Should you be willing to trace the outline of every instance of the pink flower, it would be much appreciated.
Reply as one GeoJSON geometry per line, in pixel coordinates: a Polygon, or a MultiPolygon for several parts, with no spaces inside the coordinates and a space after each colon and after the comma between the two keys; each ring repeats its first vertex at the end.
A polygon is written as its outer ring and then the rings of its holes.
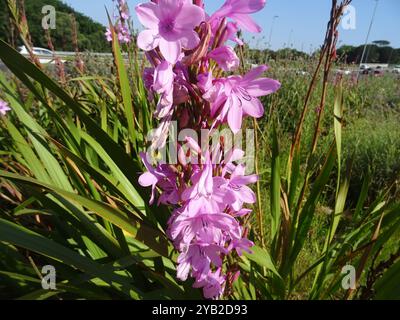
{"type": "Polygon", "coordinates": [[[171,64],[166,61],[162,61],[155,69],[154,74],[154,79],[153,90],[154,90],[161,95],[160,100],[157,106],[157,110],[155,115],[159,118],[163,118],[170,113],[171,108],[173,104],[174,77],[173,69],[171,64]]]}
{"type": "Polygon", "coordinates": [[[235,42],[239,45],[243,47],[244,43],[237,35],[237,34],[239,30],[238,24],[235,22],[231,22],[231,21],[226,24],[226,29],[223,40],[221,41],[225,42],[228,40],[230,40],[235,42]]]}
{"type": "Polygon", "coordinates": [[[218,231],[228,233],[232,239],[241,239],[241,229],[237,221],[231,216],[224,213],[207,213],[203,212],[194,216],[188,216],[184,214],[180,214],[170,226],[169,233],[172,239],[174,240],[181,236],[184,243],[189,244],[198,234],[201,229],[214,227],[214,232],[218,231]]]}
{"type": "Polygon", "coordinates": [[[158,128],[153,132],[151,148],[154,150],[160,149],[164,147],[166,143],[170,130],[172,118],[172,110],[173,112],[172,108],[169,113],[162,119],[160,124],[158,128]]]}
{"type": "MultiPolygon", "coordinates": [[[[118,41],[121,43],[129,43],[131,40],[131,36],[128,27],[121,23],[118,23],[115,27],[115,31],[117,35],[118,41]]],[[[107,32],[105,33],[106,39],[109,43],[110,42],[113,40],[112,37],[112,33],[110,29],[108,28],[107,27],[107,32]]]]}
{"type": "Polygon", "coordinates": [[[242,239],[233,239],[233,241],[232,241],[229,249],[235,249],[239,256],[242,256],[244,250],[245,251],[249,253],[253,253],[252,252],[250,248],[254,246],[254,243],[251,241],[245,238],[240,238],[242,239]]]}
{"type": "Polygon", "coordinates": [[[254,184],[258,179],[257,175],[253,175],[245,176],[245,166],[241,165],[237,165],[231,174],[230,178],[227,180],[226,184],[221,187],[227,189],[231,193],[234,200],[230,205],[235,211],[241,210],[244,203],[250,204],[255,203],[256,199],[254,192],[246,185],[250,184],[254,184]]]}
{"type": "Polygon", "coordinates": [[[216,61],[221,68],[225,71],[232,71],[238,68],[240,63],[239,59],[236,54],[234,50],[231,47],[227,46],[222,46],[211,51],[208,55],[208,57],[216,61]]]}
{"type": "Polygon", "coordinates": [[[162,193],[159,198],[158,203],[159,204],[161,203],[167,205],[174,205],[178,203],[180,199],[179,192],[179,191],[176,184],[176,176],[174,175],[167,175],[166,178],[158,182],[159,187],[161,188],[163,192],[162,193]]]}
{"type": "Polygon", "coordinates": [[[121,43],[128,43],[131,41],[131,37],[129,29],[127,26],[121,23],[119,25],[118,23],[117,30],[118,34],[118,38],[121,43]]]}
{"type": "Polygon", "coordinates": [[[211,72],[207,73],[205,73],[199,74],[197,78],[198,82],[197,84],[199,88],[205,92],[209,91],[211,88],[213,84],[213,77],[211,72]]]}
{"type": "Polygon", "coordinates": [[[118,0],[118,7],[121,19],[126,21],[127,20],[130,18],[128,4],[127,6],[126,0],[118,0]]]}
{"type": "Polygon", "coordinates": [[[206,155],[206,162],[203,166],[202,170],[193,175],[192,179],[193,185],[185,190],[182,196],[183,200],[187,200],[202,196],[205,197],[212,195],[213,191],[213,168],[208,152],[206,155]]]}
{"type": "Polygon", "coordinates": [[[262,30],[260,26],[255,23],[250,16],[250,14],[257,12],[263,9],[266,3],[266,0],[227,0],[221,8],[211,16],[210,20],[219,20],[225,17],[229,17],[235,21],[243,28],[249,31],[254,33],[258,33],[262,30]]]}
{"type": "Polygon", "coordinates": [[[162,191],[162,193],[158,201],[158,204],[162,203],[165,204],[176,204],[179,200],[178,189],[176,185],[176,174],[168,165],[164,164],[159,165],[155,168],[151,166],[147,159],[147,155],[142,152],[140,156],[145,166],[148,171],[142,174],[139,178],[139,184],[145,187],[152,186],[152,195],[150,200],[150,204],[153,203],[157,185],[162,191]]]}
{"type": "Polygon", "coordinates": [[[154,71],[154,80],[153,89],[158,93],[162,93],[171,91],[173,89],[174,77],[174,73],[172,70],[172,65],[166,61],[163,61],[158,65],[154,71]]]}
{"type": "Polygon", "coordinates": [[[210,26],[211,24],[212,31],[214,35],[217,33],[220,28],[225,28],[223,32],[219,41],[220,44],[222,44],[229,40],[235,42],[239,45],[244,45],[243,41],[237,37],[237,34],[239,30],[239,27],[237,22],[230,21],[223,24],[221,24],[223,20],[222,21],[222,17],[218,17],[220,18],[209,20],[210,26]]]}
{"type": "Polygon", "coordinates": [[[202,244],[192,244],[183,249],[177,260],[178,264],[177,271],[177,278],[183,281],[185,281],[187,278],[191,269],[192,269],[192,274],[201,281],[207,278],[211,270],[210,265],[211,263],[217,267],[219,267],[222,265],[222,261],[220,257],[221,253],[225,252],[224,248],[214,244],[210,244],[206,243],[202,244]]]}
{"type": "Polygon", "coordinates": [[[108,42],[112,42],[112,33],[110,29],[108,27],[107,30],[105,34],[106,38],[106,39],[108,42]]]}
{"type": "Polygon", "coordinates": [[[198,158],[202,151],[196,140],[190,137],[185,137],[184,141],[185,143],[180,146],[179,145],[178,154],[178,159],[181,164],[185,166],[189,163],[196,164],[198,164],[198,158]]]}
{"type": "Polygon", "coordinates": [[[174,65],[177,62],[181,54],[182,48],[190,50],[196,47],[199,42],[199,37],[193,29],[205,20],[205,14],[203,9],[185,0],[159,0],[157,4],[153,3],[149,3],[141,4],[136,7],[137,14],[140,21],[147,29],[141,32],[138,37],[138,46],[145,51],[149,51],[159,46],[161,52],[166,60],[174,65]]]}
{"type": "Polygon", "coordinates": [[[210,272],[207,276],[206,279],[199,281],[198,279],[192,287],[199,288],[203,287],[203,294],[206,299],[217,299],[222,296],[225,286],[226,276],[221,275],[221,268],[217,268],[219,269],[214,273],[210,272]]]}
{"type": "Polygon", "coordinates": [[[225,96],[225,100],[220,111],[221,102],[221,98],[219,94],[218,97],[213,103],[212,110],[212,115],[219,111],[220,113],[216,120],[223,121],[226,119],[231,129],[236,134],[241,128],[243,116],[248,115],[259,119],[264,113],[264,109],[258,97],[268,95],[276,91],[280,88],[280,83],[275,80],[267,78],[258,78],[262,73],[267,70],[267,66],[260,66],[253,69],[244,76],[231,76],[225,79],[220,79],[221,83],[217,85],[220,92],[222,90],[221,84],[223,85],[223,89],[225,96]]]}
{"type": "Polygon", "coordinates": [[[150,68],[146,67],[148,68],[144,68],[143,73],[143,80],[145,88],[149,91],[152,89],[154,82],[154,76],[155,68],[150,68]]]}
{"type": "Polygon", "coordinates": [[[7,112],[11,110],[11,109],[8,104],[7,102],[0,100],[0,114],[4,116],[7,112]]]}
{"type": "Polygon", "coordinates": [[[156,186],[159,180],[163,179],[165,176],[164,174],[158,171],[151,166],[147,159],[147,155],[145,153],[141,153],[140,156],[142,160],[143,163],[148,171],[144,173],[139,177],[139,181],[138,181],[141,186],[146,187],[151,186],[152,188],[152,192],[150,202],[151,205],[153,203],[156,190],[156,186]]]}

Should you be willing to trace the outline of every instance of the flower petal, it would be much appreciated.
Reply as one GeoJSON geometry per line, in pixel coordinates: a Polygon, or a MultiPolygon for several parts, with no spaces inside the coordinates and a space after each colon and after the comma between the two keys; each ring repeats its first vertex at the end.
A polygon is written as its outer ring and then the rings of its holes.
{"type": "Polygon", "coordinates": [[[268,68],[266,65],[261,65],[259,66],[254,68],[244,75],[241,82],[242,86],[246,85],[250,82],[260,77],[268,68]]]}
{"type": "Polygon", "coordinates": [[[160,20],[168,21],[176,17],[179,13],[185,1],[181,0],[158,0],[158,3],[160,15],[160,20]]]}
{"type": "Polygon", "coordinates": [[[243,113],[241,105],[241,101],[236,96],[232,95],[228,99],[227,103],[230,105],[227,118],[228,123],[233,133],[235,134],[241,129],[243,113]]]}
{"type": "Polygon", "coordinates": [[[175,23],[177,27],[183,30],[185,29],[188,30],[192,30],[202,22],[205,21],[205,13],[203,9],[198,6],[190,4],[191,5],[189,5],[185,4],[187,5],[183,5],[180,11],[177,15],[175,19],[175,23]]]}
{"type": "Polygon", "coordinates": [[[250,96],[257,97],[268,95],[275,92],[281,87],[281,83],[278,81],[273,79],[267,78],[260,78],[250,82],[246,87],[246,89],[250,96]]]}
{"type": "Polygon", "coordinates": [[[266,3],[266,0],[228,0],[229,3],[230,1],[231,6],[235,8],[231,11],[233,11],[236,13],[245,13],[249,14],[254,13],[263,9],[266,3]]]}
{"type": "Polygon", "coordinates": [[[250,101],[242,99],[242,106],[244,114],[255,118],[259,118],[263,116],[264,112],[264,108],[262,104],[258,98],[252,98],[250,101]]]}
{"type": "Polygon", "coordinates": [[[193,31],[189,31],[191,32],[186,32],[180,39],[182,45],[185,49],[189,50],[193,49],[199,45],[200,39],[197,33],[193,31]]]}
{"type": "Polygon", "coordinates": [[[145,172],[140,176],[138,181],[141,186],[146,187],[156,184],[158,180],[153,174],[149,172],[145,172]]]}
{"type": "Polygon", "coordinates": [[[243,14],[233,14],[229,16],[235,21],[243,28],[253,33],[259,33],[263,30],[262,29],[258,24],[257,25],[254,21],[249,15],[243,14]]]}
{"type": "Polygon", "coordinates": [[[154,73],[154,80],[153,89],[159,93],[165,93],[163,92],[171,93],[169,92],[173,90],[173,85],[174,75],[172,67],[173,66],[166,61],[163,61],[155,68],[154,73]]]}
{"type": "Polygon", "coordinates": [[[137,40],[138,47],[145,51],[149,51],[152,50],[157,47],[159,43],[159,39],[157,34],[157,30],[153,30],[149,29],[143,31],[139,33],[137,40]]]}
{"type": "Polygon", "coordinates": [[[258,179],[258,176],[254,174],[253,175],[243,176],[235,176],[235,177],[231,179],[231,183],[235,183],[233,184],[238,185],[242,186],[244,185],[256,183],[258,179]]]}
{"type": "Polygon", "coordinates": [[[180,56],[181,52],[181,45],[180,41],[176,41],[170,42],[163,39],[161,39],[159,43],[160,50],[166,60],[171,63],[174,64],[177,62],[180,56]]]}
{"type": "Polygon", "coordinates": [[[256,202],[256,198],[255,194],[250,188],[246,186],[242,186],[240,189],[240,192],[237,192],[238,197],[239,195],[240,200],[246,203],[254,203],[256,202]]]}
{"type": "Polygon", "coordinates": [[[177,278],[183,281],[186,281],[187,278],[190,270],[190,263],[186,261],[181,263],[180,263],[177,268],[177,278]]]}
{"type": "Polygon", "coordinates": [[[155,3],[151,2],[148,3],[140,4],[135,8],[136,13],[141,24],[147,28],[153,29],[157,29],[158,28],[159,20],[158,15],[159,15],[158,11],[158,7],[155,3]]]}

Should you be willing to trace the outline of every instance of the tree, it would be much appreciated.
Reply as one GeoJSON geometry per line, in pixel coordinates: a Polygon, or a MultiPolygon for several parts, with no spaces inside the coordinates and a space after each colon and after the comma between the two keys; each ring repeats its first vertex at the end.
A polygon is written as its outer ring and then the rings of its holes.
{"type": "Polygon", "coordinates": [[[384,40],[376,40],[372,42],[374,44],[380,47],[388,46],[390,45],[390,41],[384,40]]]}
{"type": "MultiPolygon", "coordinates": [[[[395,49],[387,44],[391,42],[383,40],[378,41],[374,41],[374,44],[367,46],[367,53],[364,60],[365,63],[387,63],[396,64],[400,63],[400,49],[395,49]]],[[[352,63],[359,64],[363,52],[364,46],[360,46],[356,47],[352,46],[344,45],[337,50],[338,55],[343,62],[350,64],[352,63]]]]}

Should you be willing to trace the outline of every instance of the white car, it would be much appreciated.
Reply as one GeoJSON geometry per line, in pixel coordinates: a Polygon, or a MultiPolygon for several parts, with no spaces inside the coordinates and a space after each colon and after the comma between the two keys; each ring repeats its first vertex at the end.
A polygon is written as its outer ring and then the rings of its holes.
{"type": "MultiPolygon", "coordinates": [[[[33,55],[34,53],[37,57],[38,56],[40,63],[45,64],[50,63],[54,64],[55,63],[53,55],[53,52],[50,50],[38,47],[33,47],[33,55]]],[[[19,52],[24,55],[28,55],[29,53],[26,47],[25,46],[21,46],[19,52]]]]}
{"type": "Polygon", "coordinates": [[[392,70],[393,73],[400,74],[400,65],[396,65],[398,66],[395,66],[392,70]]]}

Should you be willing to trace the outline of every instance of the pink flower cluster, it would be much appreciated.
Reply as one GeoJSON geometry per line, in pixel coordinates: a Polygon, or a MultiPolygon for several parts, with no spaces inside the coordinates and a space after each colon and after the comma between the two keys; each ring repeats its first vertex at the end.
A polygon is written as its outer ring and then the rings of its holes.
{"type": "MultiPolygon", "coordinates": [[[[279,81],[261,77],[267,66],[256,67],[244,75],[231,75],[239,67],[240,61],[234,49],[226,44],[229,39],[242,44],[236,35],[240,27],[253,32],[260,32],[260,28],[249,15],[264,8],[265,0],[227,0],[219,10],[209,17],[205,12],[202,0],[158,0],[136,6],[138,18],[145,28],[138,36],[138,46],[145,51],[151,66],[144,71],[144,81],[150,98],[158,98],[155,116],[161,121],[153,136],[152,149],[158,149],[164,147],[168,138],[170,121],[178,121],[179,129],[191,129],[197,132],[203,129],[215,129],[226,123],[235,134],[241,129],[243,118],[247,116],[258,118],[263,115],[264,109],[258,97],[273,93],[281,87],[279,81]]],[[[204,298],[216,299],[222,296],[227,284],[231,284],[238,273],[234,266],[223,263],[228,255],[241,255],[243,251],[249,251],[253,244],[246,236],[248,231],[243,220],[252,211],[244,206],[255,203],[256,196],[249,186],[257,181],[257,175],[245,175],[246,167],[238,162],[244,158],[244,151],[234,147],[226,152],[223,139],[216,144],[206,143],[206,148],[200,147],[196,139],[186,136],[184,143],[178,144],[178,163],[152,165],[144,152],[141,156],[147,171],[140,176],[139,184],[152,188],[151,204],[159,193],[158,204],[170,205],[174,210],[168,222],[167,233],[179,253],[177,272],[177,278],[183,281],[190,276],[194,278],[194,287],[203,288],[204,298]]]]}
{"type": "MultiPolygon", "coordinates": [[[[114,27],[117,34],[118,39],[120,43],[130,43],[131,39],[131,36],[130,31],[128,26],[128,22],[130,18],[129,9],[126,0],[117,0],[117,4],[118,16],[116,17],[118,21],[114,27]]],[[[112,40],[112,33],[111,31],[108,27],[107,30],[105,34],[107,41],[111,42],[112,40]]]]}
{"type": "Polygon", "coordinates": [[[0,100],[0,115],[4,116],[5,114],[6,116],[7,112],[11,110],[11,109],[6,101],[0,100]]]}

